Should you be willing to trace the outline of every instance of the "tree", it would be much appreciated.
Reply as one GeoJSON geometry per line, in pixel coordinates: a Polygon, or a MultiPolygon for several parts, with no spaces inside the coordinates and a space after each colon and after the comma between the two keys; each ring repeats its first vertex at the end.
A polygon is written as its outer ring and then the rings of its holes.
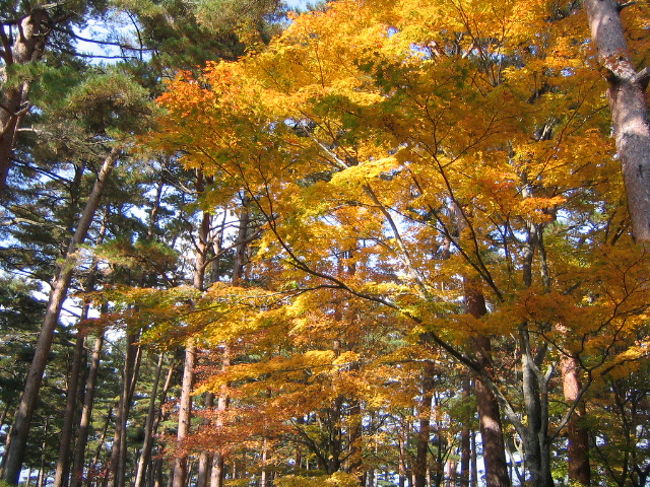
{"type": "MultiPolygon", "coordinates": [[[[64,261],[57,269],[52,285],[48,305],[35,349],[35,355],[28,373],[23,393],[15,416],[11,435],[7,441],[7,448],[5,456],[4,477],[7,481],[14,484],[18,482],[31,419],[34,410],[53,337],[75,268],[78,248],[84,241],[91,225],[110,174],[118,160],[123,149],[123,143],[118,143],[105,154],[92,189],[64,255],[64,261]]],[[[124,77],[112,77],[104,75],[90,78],[86,84],[70,95],[70,107],[74,109],[74,104],[84,101],[84,105],[77,105],[82,113],[87,115],[88,130],[101,134],[110,129],[111,120],[115,115],[100,109],[113,109],[126,117],[130,109],[141,115],[145,113],[147,102],[142,89],[124,77]],[[87,102],[90,95],[94,95],[95,106],[87,102]]],[[[122,128],[128,127],[128,122],[122,120],[117,123],[122,124],[122,128]]]]}
{"type": "Polygon", "coordinates": [[[625,236],[625,221],[617,207],[623,192],[615,176],[606,120],[599,115],[599,81],[591,69],[589,52],[568,47],[583,45],[587,36],[576,17],[544,2],[525,6],[512,2],[491,10],[480,5],[442,4],[423,7],[402,1],[384,5],[338,2],[325,12],[301,17],[266,51],[235,64],[211,64],[201,76],[181,75],[160,99],[169,114],[162,122],[159,143],[167,149],[183,150],[186,165],[225,175],[242,186],[267,222],[258,257],[286,265],[276,289],[291,294],[281,283],[293,279],[297,294],[333,288],[353,299],[364,299],[407,320],[422,343],[433,344],[470,369],[500,403],[501,413],[523,442],[525,474],[535,486],[553,485],[551,451],[593,381],[644,355],[633,338],[642,327],[646,296],[643,255],[625,236]],[[551,398],[562,393],[552,379],[563,357],[575,357],[587,378],[575,398],[560,411],[550,408],[551,398]],[[479,280],[484,288],[485,312],[472,313],[457,304],[464,293],[456,275],[479,280]],[[468,333],[492,337],[499,347],[515,355],[516,365],[464,347],[468,333]],[[366,242],[354,265],[363,270],[350,277],[334,271],[335,249],[349,250],[351,240],[366,242]],[[571,315],[570,335],[556,331],[554,324],[571,315]],[[575,160],[590,160],[593,165],[575,168],[575,160]],[[505,371],[515,366],[521,375],[511,378],[505,371]],[[452,255],[446,259],[435,259],[445,251],[452,255]],[[570,352],[580,342],[578,354],[570,352]]]}
{"type": "Polygon", "coordinates": [[[628,5],[619,3],[613,0],[605,1],[589,0],[585,4],[592,39],[598,51],[598,59],[608,83],[608,97],[615,136],[617,152],[620,157],[627,194],[628,207],[631,217],[635,238],[641,242],[650,241],[650,194],[648,190],[648,155],[650,151],[650,126],[646,91],[650,77],[650,68],[646,67],[637,72],[633,58],[628,47],[620,14],[628,5]]]}

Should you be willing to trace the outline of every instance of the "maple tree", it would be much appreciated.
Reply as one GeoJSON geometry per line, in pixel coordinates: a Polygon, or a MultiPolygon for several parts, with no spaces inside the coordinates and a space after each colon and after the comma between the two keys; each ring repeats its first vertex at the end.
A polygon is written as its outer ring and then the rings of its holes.
{"type": "Polygon", "coordinates": [[[487,465],[488,485],[509,485],[502,433],[489,437],[500,414],[521,439],[524,457],[522,477],[537,485],[553,485],[551,455],[554,443],[582,405],[592,383],[645,356],[647,344],[638,334],[646,326],[647,258],[627,235],[627,216],[620,206],[625,194],[617,169],[601,94],[603,89],[582,16],[574,7],[545,2],[505,2],[496,6],[473,2],[440,2],[423,7],[413,2],[338,2],[324,12],[300,16],[272,46],[239,62],[209,64],[201,76],[181,75],[159,100],[168,112],[156,141],[159,147],[184,151],[183,163],[245,188],[267,224],[256,255],[260,265],[269,260],[279,267],[274,283],[266,277],[264,287],[288,294],[320,293],[326,288],[377,306],[378,310],[411,324],[405,336],[418,346],[433,346],[470,370],[483,385],[494,413],[482,431],[484,447],[495,455],[487,465]],[[552,407],[551,399],[561,393],[553,380],[563,359],[577,363],[577,391],[562,408],[552,407]],[[489,353],[490,343],[514,354],[515,361],[489,353]],[[342,272],[335,264],[342,254],[355,273],[342,272]],[[479,311],[471,311],[471,300],[486,302],[479,311]],[[468,295],[459,276],[474,283],[468,295]],[[519,371],[514,378],[503,372],[514,365],[519,371]],[[471,335],[482,337],[482,342],[467,343],[471,335]]]}

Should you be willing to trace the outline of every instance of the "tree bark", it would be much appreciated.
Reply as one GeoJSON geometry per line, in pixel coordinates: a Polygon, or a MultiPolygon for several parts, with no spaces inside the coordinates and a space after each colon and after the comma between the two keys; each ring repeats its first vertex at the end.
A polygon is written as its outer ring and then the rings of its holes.
{"type": "MultiPolygon", "coordinates": [[[[194,377],[194,367],[196,355],[196,349],[193,339],[190,338],[186,347],[183,377],[179,407],[177,438],[177,446],[182,447],[183,442],[190,432],[190,427],[192,403],[191,394],[194,377]]],[[[193,285],[199,292],[204,290],[205,273],[208,262],[207,255],[209,247],[208,243],[211,217],[208,212],[203,212],[198,232],[198,241],[196,246],[193,285]]],[[[187,481],[187,457],[185,453],[181,452],[176,454],[174,465],[173,487],[184,487],[187,481]]],[[[204,190],[205,180],[203,174],[198,170],[196,182],[197,193],[201,195],[204,190]]]]}
{"type": "Polygon", "coordinates": [[[419,428],[417,436],[416,453],[413,469],[415,487],[425,487],[427,482],[427,459],[429,447],[431,411],[432,393],[434,385],[434,369],[432,364],[428,363],[423,367],[422,386],[422,398],[420,403],[419,420],[419,428]]]}
{"type": "Polygon", "coordinates": [[[638,241],[650,242],[650,120],[645,93],[650,75],[648,68],[637,72],[629,54],[620,15],[618,2],[614,0],[586,0],[585,4],[591,35],[598,52],[599,61],[606,71],[605,76],[609,85],[608,96],[612,117],[617,152],[621,161],[623,176],[627,193],[628,207],[632,221],[633,233],[638,241]]]}
{"type": "Polygon", "coordinates": [[[159,384],[162,372],[162,367],[164,354],[160,353],[158,359],[154,381],[150,395],[149,402],[145,424],[145,428],[142,450],[138,462],[134,487],[144,487],[146,470],[149,465],[153,443],[153,429],[155,418],[155,407],[159,384]]]}
{"type": "Polygon", "coordinates": [[[103,335],[99,335],[95,340],[90,366],[87,377],[84,398],[84,402],[82,410],[74,453],[73,465],[71,482],[70,487],[81,487],[83,475],[84,462],[84,458],[87,442],[97,380],[97,372],[98,372],[103,344],[103,335]]]}
{"type": "MultiPolygon", "coordinates": [[[[567,425],[568,431],[568,474],[570,482],[576,482],[586,486],[590,486],[590,471],[589,448],[588,430],[583,423],[585,413],[585,404],[581,401],[576,407],[567,425]]],[[[563,383],[563,389],[565,401],[570,405],[574,404],[579,399],[578,395],[581,387],[579,376],[579,366],[576,359],[572,357],[563,357],[560,364],[563,383]]]]}
{"type": "MultiPolygon", "coordinates": [[[[496,398],[489,389],[483,378],[477,375],[475,379],[475,391],[479,416],[479,424],[484,453],[487,487],[510,487],[510,479],[508,475],[499,404],[496,398]]],[[[479,318],[487,313],[484,297],[477,281],[465,278],[464,283],[465,301],[467,312],[476,318],[479,318]]],[[[491,368],[491,345],[489,337],[482,335],[478,335],[471,340],[474,351],[482,368],[488,372],[491,368]]]]}
{"type": "MultiPolygon", "coordinates": [[[[70,445],[72,438],[74,420],[76,415],[75,412],[79,393],[78,389],[80,372],[82,365],[85,340],[85,336],[78,331],[77,335],[68,384],[63,426],[60,435],[60,441],[54,481],[53,487],[67,487],[69,480],[69,474],[71,462],[70,455],[70,445]]],[[[85,304],[82,310],[80,321],[87,320],[89,304],[85,304]]]]}
{"type": "MultiPolygon", "coordinates": [[[[223,452],[219,452],[214,455],[210,483],[210,487],[223,487],[224,483],[225,475],[224,456],[223,452]]],[[[223,425],[223,419],[221,416],[227,409],[229,400],[226,386],[222,386],[218,399],[217,408],[218,415],[216,423],[217,428],[223,425]]],[[[224,344],[223,349],[222,370],[226,370],[230,365],[230,350],[228,345],[224,344]]]]}
{"type": "Polygon", "coordinates": [[[45,468],[47,448],[47,438],[49,431],[49,423],[50,419],[46,416],[44,427],[44,434],[43,441],[41,445],[41,459],[37,483],[37,487],[44,487],[45,483],[46,475],[45,468]]]}
{"type": "MultiPolygon", "coordinates": [[[[41,59],[51,30],[51,20],[45,8],[35,8],[29,14],[18,20],[17,34],[13,43],[8,50],[5,46],[3,58],[5,64],[0,75],[1,82],[9,82],[9,88],[4,91],[0,108],[0,194],[6,191],[8,173],[11,166],[11,157],[16,138],[17,130],[20,126],[21,121],[29,108],[27,104],[29,87],[29,82],[25,81],[20,83],[7,79],[7,68],[14,64],[24,64],[41,59]]],[[[4,25],[0,27],[3,44],[7,46],[9,41],[4,25]]]]}
{"type": "Polygon", "coordinates": [[[550,487],[554,485],[551,473],[550,456],[550,447],[548,435],[548,419],[546,385],[538,371],[538,367],[533,356],[527,324],[523,324],[519,329],[522,366],[522,386],[523,396],[526,413],[526,434],[524,439],[525,461],[525,466],[531,477],[530,482],[533,487],[550,487]]]}
{"type": "MultiPolygon", "coordinates": [[[[196,351],[194,343],[190,340],[186,346],[181,393],[179,405],[177,440],[178,446],[181,446],[184,440],[190,432],[191,408],[191,393],[194,371],[194,366],[196,351]]],[[[175,456],[173,479],[172,487],[185,487],[187,475],[187,455],[178,451],[175,456]]]]}
{"type": "Polygon", "coordinates": [[[138,335],[133,333],[127,333],[126,340],[126,354],[124,366],[122,374],[122,385],[117,410],[115,417],[115,426],[111,451],[109,467],[109,476],[107,485],[110,487],[123,487],[125,471],[124,470],[123,456],[126,449],[126,424],[128,415],[130,400],[130,393],[132,389],[132,383],[135,379],[134,374],[138,350],[138,346],[136,343],[138,339],[138,335]]]}
{"type": "Polygon", "coordinates": [[[82,214],[75,232],[68,247],[64,262],[59,268],[51,291],[47,308],[43,323],[35,349],[35,354],[28,372],[24,390],[14,420],[11,436],[7,439],[6,458],[4,478],[9,484],[17,484],[19,479],[24,457],[26,443],[32,417],[37,401],[43,375],[54,334],[63,304],[65,300],[75,267],[76,251],[78,247],[85,239],[97,208],[107,180],[121,151],[121,147],[114,147],[104,161],[82,214]]]}
{"type": "MultiPolygon", "coordinates": [[[[200,453],[198,467],[196,487],[208,487],[213,459],[211,454],[205,451],[200,453]]],[[[205,408],[208,409],[212,408],[214,404],[214,395],[211,393],[206,393],[205,398],[205,408]]]]}
{"type": "MultiPolygon", "coordinates": [[[[460,474],[459,478],[461,487],[469,487],[470,469],[471,446],[470,435],[471,431],[470,426],[470,418],[465,418],[465,423],[461,429],[460,442],[460,474]]],[[[470,385],[469,377],[463,378],[462,391],[464,400],[469,400],[471,383],[470,385]]]]}

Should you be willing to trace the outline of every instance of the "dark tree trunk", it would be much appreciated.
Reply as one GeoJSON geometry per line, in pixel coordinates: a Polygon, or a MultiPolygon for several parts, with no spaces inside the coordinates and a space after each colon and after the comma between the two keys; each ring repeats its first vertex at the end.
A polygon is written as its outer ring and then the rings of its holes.
{"type": "MultiPolygon", "coordinates": [[[[471,450],[470,432],[471,434],[470,424],[471,418],[464,418],[465,422],[461,431],[460,444],[460,474],[459,478],[461,487],[469,487],[471,450]]],[[[469,400],[470,396],[470,381],[468,377],[464,377],[463,380],[463,388],[462,392],[464,400],[469,400]]]]}
{"type": "MultiPolygon", "coordinates": [[[[484,460],[486,472],[487,487],[510,487],[510,479],[508,475],[499,404],[496,398],[480,375],[475,378],[475,391],[479,416],[479,424],[484,453],[484,460]]],[[[467,312],[478,319],[487,313],[484,297],[479,287],[479,282],[465,278],[464,283],[465,301],[467,312]]],[[[470,340],[475,354],[483,370],[489,373],[492,367],[490,338],[484,335],[479,335],[470,340]]]]}
{"type": "Polygon", "coordinates": [[[427,482],[427,461],[429,446],[432,396],[434,384],[434,368],[432,364],[427,363],[423,368],[422,385],[422,395],[420,403],[419,420],[419,429],[417,434],[416,453],[413,469],[415,487],[425,487],[427,482]]]}
{"type": "Polygon", "coordinates": [[[87,377],[83,405],[75,447],[71,483],[71,487],[81,487],[82,483],[85,453],[89,431],[91,417],[94,401],[97,378],[103,344],[103,336],[99,335],[95,340],[90,366],[87,377]]]}
{"type": "Polygon", "coordinates": [[[126,347],[126,354],[123,372],[122,373],[122,386],[117,411],[115,417],[115,426],[110,457],[108,487],[122,487],[124,483],[124,470],[123,455],[126,449],[126,425],[130,403],[130,396],[131,386],[134,379],[135,364],[137,360],[138,348],[137,342],[138,338],[138,334],[128,333],[126,338],[127,342],[126,347]]]}
{"type": "Polygon", "coordinates": [[[153,442],[153,430],[156,410],[155,405],[158,392],[158,388],[162,372],[164,354],[160,353],[158,359],[154,381],[150,395],[148,408],[145,423],[143,444],[141,453],[138,462],[134,487],[144,487],[146,471],[149,466],[153,442]]]}
{"type": "MultiPolygon", "coordinates": [[[[69,473],[71,464],[70,451],[70,444],[72,439],[74,420],[76,416],[75,412],[77,404],[79,379],[84,355],[85,336],[78,331],[76,341],[68,383],[68,387],[64,415],[64,423],[59,438],[59,449],[54,481],[54,487],[67,487],[69,480],[69,473]]],[[[80,321],[83,321],[87,319],[89,305],[85,304],[82,311],[80,321]]]]}

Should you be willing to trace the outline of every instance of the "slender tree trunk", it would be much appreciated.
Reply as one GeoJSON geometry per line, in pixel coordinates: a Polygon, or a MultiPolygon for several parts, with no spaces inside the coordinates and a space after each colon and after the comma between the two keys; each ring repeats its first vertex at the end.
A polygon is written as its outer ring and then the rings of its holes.
{"type": "MultiPolygon", "coordinates": [[[[225,475],[224,456],[223,452],[217,452],[214,456],[210,482],[210,487],[223,487],[224,483],[225,475]]],[[[225,412],[228,406],[228,400],[229,400],[226,386],[222,386],[219,396],[217,406],[217,417],[216,426],[219,427],[223,425],[223,420],[222,416],[225,412]]],[[[230,349],[228,345],[224,343],[223,347],[222,370],[226,371],[230,364],[230,349]]]]}
{"type": "Polygon", "coordinates": [[[250,221],[250,215],[248,207],[248,200],[244,197],[243,199],[238,230],[237,243],[235,250],[235,257],[233,265],[233,269],[232,280],[233,284],[237,285],[243,277],[243,273],[246,262],[246,255],[248,246],[246,242],[248,236],[250,221]]]}
{"type": "MultiPolygon", "coordinates": [[[[459,478],[461,487],[469,487],[470,469],[471,446],[470,437],[471,430],[470,425],[471,418],[465,418],[466,423],[462,426],[460,441],[460,474],[459,478]]],[[[470,390],[471,386],[469,377],[464,377],[462,385],[462,393],[464,401],[468,401],[470,398],[470,390]]]]}
{"type": "Polygon", "coordinates": [[[408,436],[407,435],[403,428],[400,428],[398,440],[399,455],[398,462],[398,487],[405,487],[406,477],[407,477],[406,460],[406,444],[408,436]]]}
{"type": "Polygon", "coordinates": [[[260,487],[268,487],[268,483],[269,477],[267,469],[267,461],[268,445],[267,440],[265,437],[262,444],[261,461],[262,470],[260,477],[260,487]]]}
{"type": "Polygon", "coordinates": [[[427,459],[429,447],[431,412],[432,392],[434,385],[434,369],[432,364],[427,363],[423,369],[422,386],[422,398],[420,403],[419,420],[419,428],[417,436],[416,453],[413,469],[415,487],[425,487],[427,479],[427,459]]]}
{"type": "MultiPolygon", "coordinates": [[[[179,407],[177,438],[178,446],[182,448],[182,443],[190,432],[190,427],[192,403],[191,394],[194,375],[194,366],[196,355],[196,349],[194,341],[190,338],[186,347],[183,377],[179,407]]],[[[211,217],[209,213],[203,212],[198,234],[198,240],[195,255],[195,264],[193,284],[197,290],[204,291],[205,272],[208,264],[207,254],[209,249],[208,244],[211,217]]],[[[187,480],[187,455],[181,451],[175,455],[173,487],[184,487],[187,480]]],[[[203,194],[205,181],[201,171],[197,172],[196,188],[199,195],[203,194]]]]}
{"type": "MultiPolygon", "coordinates": [[[[54,487],[65,487],[68,485],[71,462],[70,453],[70,446],[73,430],[73,424],[76,416],[75,412],[77,403],[79,378],[82,365],[85,340],[85,336],[78,331],[73,356],[64,414],[64,422],[62,430],[59,437],[60,441],[54,481],[54,487]]],[[[82,311],[80,321],[86,320],[88,315],[89,304],[84,304],[82,311]]]]}
{"type": "Polygon", "coordinates": [[[11,484],[17,484],[22,466],[27,438],[34,409],[36,405],[44,371],[61,310],[66,297],[75,267],[76,253],[77,248],[85,239],[97,208],[106,182],[121,151],[120,147],[115,147],[105,159],[79,221],[76,231],[69,244],[65,260],[59,269],[50,294],[49,301],[43,323],[35,349],[34,357],[28,373],[22,397],[15,416],[11,435],[7,441],[4,479],[11,484]]]}
{"type": "Polygon", "coordinates": [[[475,431],[471,430],[471,445],[470,478],[470,487],[478,487],[478,472],[477,451],[476,438],[475,431]]]}
{"type": "Polygon", "coordinates": [[[74,453],[74,459],[72,472],[71,487],[81,487],[83,475],[84,459],[89,430],[97,380],[97,374],[101,357],[101,353],[103,345],[103,335],[99,335],[95,340],[90,366],[87,377],[83,405],[74,453]]]}
{"type": "Polygon", "coordinates": [[[49,418],[46,418],[45,420],[43,441],[41,445],[41,459],[38,478],[37,483],[38,487],[43,487],[45,484],[46,473],[45,470],[46,457],[47,447],[47,438],[49,431],[49,418]]]}
{"type": "MultiPolygon", "coordinates": [[[[475,377],[475,391],[479,416],[479,423],[484,453],[484,462],[486,471],[487,487],[509,487],[510,483],[507,468],[499,405],[497,400],[479,375],[475,377]]],[[[475,317],[479,318],[487,313],[484,297],[477,281],[465,278],[464,282],[465,302],[468,313],[475,317]]],[[[489,371],[491,367],[491,346],[489,337],[481,334],[473,338],[471,342],[478,360],[484,370],[489,371]]]]}
{"type": "MultiPolygon", "coordinates": [[[[201,452],[199,459],[196,487],[208,487],[213,459],[211,454],[207,452],[201,452]]],[[[205,409],[212,409],[214,402],[214,395],[211,393],[206,393],[205,398],[205,409]]]]}
{"type": "MultiPolygon", "coordinates": [[[[576,407],[567,425],[568,431],[568,472],[570,481],[579,483],[585,486],[589,486],[591,478],[590,471],[589,448],[588,430],[583,423],[586,412],[584,403],[581,401],[576,407]]],[[[561,361],[561,371],[563,383],[563,389],[565,401],[570,405],[574,404],[578,400],[578,396],[581,386],[579,376],[579,366],[576,359],[572,357],[563,357],[561,361]]]]}
{"type": "MultiPolygon", "coordinates": [[[[247,238],[250,222],[250,216],[247,204],[247,199],[243,198],[238,229],[237,244],[235,250],[235,257],[233,265],[232,282],[234,285],[238,285],[242,279],[245,262],[247,243],[247,238]]],[[[223,487],[225,478],[224,456],[222,452],[218,452],[214,456],[210,481],[210,487],[223,487]]],[[[222,386],[217,403],[217,409],[218,415],[216,424],[217,428],[223,425],[223,420],[222,416],[228,406],[229,399],[227,393],[227,386],[222,386]]],[[[226,342],[223,346],[222,370],[227,370],[231,362],[229,345],[226,342]]]]}
{"type": "Polygon", "coordinates": [[[154,381],[150,395],[147,416],[145,422],[145,430],[142,450],[139,458],[138,463],[134,487],[144,487],[146,470],[149,465],[153,443],[153,429],[155,418],[156,409],[155,407],[159,384],[162,372],[162,367],[164,354],[160,353],[158,359],[154,381]]]}
{"type": "Polygon", "coordinates": [[[650,156],[650,118],[646,97],[646,92],[650,71],[647,67],[643,71],[637,72],[629,54],[620,15],[619,3],[615,0],[586,0],[585,5],[592,38],[597,49],[599,61],[606,71],[605,76],[609,84],[608,96],[612,117],[617,152],[621,161],[623,176],[627,193],[628,208],[631,216],[634,235],[638,241],[650,241],[650,156]]]}
{"type": "MultiPolygon", "coordinates": [[[[110,424],[113,417],[113,407],[110,407],[107,413],[106,418],[99,441],[97,445],[93,459],[91,464],[88,471],[96,472],[101,456],[110,424]]],[[[108,478],[108,469],[104,467],[103,469],[105,472],[103,485],[105,485],[108,478]]]]}
{"type": "Polygon", "coordinates": [[[122,387],[115,419],[115,425],[112,448],[111,449],[108,485],[111,487],[121,487],[124,485],[125,472],[124,456],[126,452],[126,424],[128,415],[130,408],[132,386],[136,379],[135,374],[136,364],[138,357],[139,346],[136,343],[139,338],[137,333],[128,333],[126,337],[126,354],[124,367],[122,377],[122,387]]]}
{"type": "MultiPolygon", "coordinates": [[[[125,385],[126,396],[123,404],[122,417],[122,426],[120,430],[120,440],[118,467],[118,473],[116,485],[119,487],[124,487],[126,484],[127,471],[126,473],[128,452],[127,435],[127,424],[130,413],[136,386],[139,376],[142,354],[142,346],[138,343],[140,338],[139,332],[127,337],[133,358],[131,359],[132,364],[128,372],[130,372],[128,381],[125,385]]],[[[130,358],[128,352],[126,358],[130,358]]]]}
{"type": "Polygon", "coordinates": [[[525,465],[531,476],[531,485],[535,487],[550,487],[554,485],[551,473],[550,456],[550,445],[548,441],[547,406],[547,399],[545,391],[545,384],[539,374],[537,365],[533,356],[527,324],[523,324],[520,328],[520,338],[522,354],[522,387],[526,413],[526,439],[524,437],[525,465]]]}

